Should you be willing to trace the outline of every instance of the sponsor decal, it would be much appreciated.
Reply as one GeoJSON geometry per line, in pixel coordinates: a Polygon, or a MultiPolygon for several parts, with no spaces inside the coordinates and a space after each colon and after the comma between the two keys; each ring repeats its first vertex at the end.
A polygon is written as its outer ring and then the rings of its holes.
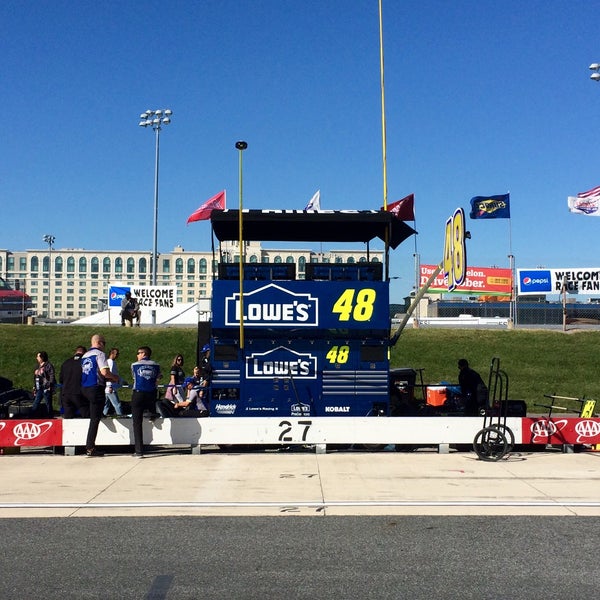
{"type": "Polygon", "coordinates": [[[57,419],[45,421],[33,420],[20,421],[22,420],[6,421],[0,422],[0,446],[8,447],[11,446],[49,446],[62,445],[62,420],[57,419]]]}
{"type": "MultiPolygon", "coordinates": [[[[254,326],[285,327],[295,326],[300,327],[318,327],[318,298],[312,296],[308,293],[295,293],[275,284],[269,284],[244,295],[244,310],[243,319],[245,324],[254,326]]],[[[225,325],[237,325],[240,321],[240,293],[234,293],[233,295],[225,298],[225,325]]]]}
{"type": "Polygon", "coordinates": [[[324,412],[327,413],[349,413],[350,411],[350,406],[325,406],[324,408],[324,412]]]}
{"type": "Polygon", "coordinates": [[[246,359],[246,377],[249,379],[271,379],[274,377],[293,377],[299,379],[315,379],[317,371],[317,357],[308,353],[300,353],[285,347],[281,346],[263,353],[252,353],[246,359]]]}
{"type": "Polygon", "coordinates": [[[528,428],[531,434],[530,439],[528,443],[559,444],[596,444],[600,443],[600,420],[596,418],[567,418],[555,419],[541,418],[537,419],[533,418],[523,418],[523,425],[524,431],[528,428]]]}
{"type": "Polygon", "coordinates": [[[310,405],[302,403],[296,403],[290,406],[290,416],[305,416],[310,415],[311,410],[310,409],[310,405]]]}
{"type": "Polygon", "coordinates": [[[232,403],[222,403],[218,402],[214,405],[214,409],[216,413],[224,415],[231,415],[235,413],[236,404],[232,403]]]}

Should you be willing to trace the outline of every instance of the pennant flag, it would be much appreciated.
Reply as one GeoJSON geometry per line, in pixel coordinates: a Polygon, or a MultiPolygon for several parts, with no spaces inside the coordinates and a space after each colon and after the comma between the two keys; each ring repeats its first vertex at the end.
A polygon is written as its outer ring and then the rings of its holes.
{"type": "Polygon", "coordinates": [[[317,190],[317,191],[309,201],[305,208],[303,209],[306,211],[310,210],[319,211],[320,209],[320,190],[317,190]]]}
{"type": "Polygon", "coordinates": [[[213,210],[224,210],[226,202],[226,193],[225,190],[220,192],[208,200],[189,216],[186,224],[197,221],[209,219],[213,210]]]}
{"type": "Polygon", "coordinates": [[[470,219],[485,219],[510,218],[510,194],[503,195],[487,196],[479,196],[473,197],[470,201],[471,206],[470,219]]]}
{"type": "MultiPolygon", "coordinates": [[[[387,211],[392,213],[399,219],[405,221],[415,221],[414,210],[414,194],[409,194],[408,196],[388,205],[387,207],[387,211]]],[[[381,210],[383,210],[382,206],[381,210]]]]}
{"type": "Polygon", "coordinates": [[[600,195],[585,197],[580,197],[578,194],[578,197],[568,197],[568,208],[571,213],[587,215],[588,216],[600,216],[600,195]]]}

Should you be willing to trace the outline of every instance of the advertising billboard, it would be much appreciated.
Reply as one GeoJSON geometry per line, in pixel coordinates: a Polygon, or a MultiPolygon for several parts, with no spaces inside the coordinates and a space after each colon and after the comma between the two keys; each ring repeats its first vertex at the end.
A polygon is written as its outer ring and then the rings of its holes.
{"type": "Polygon", "coordinates": [[[560,294],[564,286],[568,294],[596,295],[600,294],[600,268],[567,268],[563,269],[517,269],[518,295],[560,294]]]}
{"type": "MultiPolygon", "coordinates": [[[[512,279],[511,270],[507,268],[467,267],[465,280],[450,293],[456,293],[472,295],[481,294],[499,296],[510,296],[512,279]]],[[[448,293],[447,283],[443,275],[439,274],[427,291],[431,292],[448,293]]],[[[434,265],[420,265],[420,287],[424,285],[437,267],[434,265]]]]}

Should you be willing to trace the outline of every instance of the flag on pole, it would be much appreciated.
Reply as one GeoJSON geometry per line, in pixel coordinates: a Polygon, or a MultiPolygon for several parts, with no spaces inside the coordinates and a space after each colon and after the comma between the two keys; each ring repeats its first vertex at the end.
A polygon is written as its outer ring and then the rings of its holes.
{"type": "Polygon", "coordinates": [[[224,210],[226,202],[226,192],[224,189],[223,191],[210,198],[188,217],[187,223],[209,219],[213,210],[224,210]]]}
{"type": "Polygon", "coordinates": [[[471,206],[470,219],[487,219],[506,218],[510,219],[510,194],[486,196],[479,196],[473,197],[470,201],[471,206]]]}
{"type": "Polygon", "coordinates": [[[317,190],[317,191],[309,201],[305,208],[303,209],[306,211],[311,210],[315,211],[319,211],[321,210],[320,205],[320,190],[317,190]]]}
{"type": "Polygon", "coordinates": [[[576,197],[568,197],[568,208],[571,213],[587,215],[588,216],[600,216],[600,194],[595,196],[581,197],[579,195],[576,197]]]}
{"type": "MultiPolygon", "coordinates": [[[[415,221],[414,208],[414,194],[409,194],[409,195],[395,202],[388,204],[387,211],[392,213],[399,219],[405,221],[415,221]]],[[[383,210],[382,206],[381,210],[383,210]]]]}
{"type": "Polygon", "coordinates": [[[580,193],[576,196],[579,198],[585,198],[593,196],[600,196],[600,186],[599,186],[585,192],[580,193]]]}

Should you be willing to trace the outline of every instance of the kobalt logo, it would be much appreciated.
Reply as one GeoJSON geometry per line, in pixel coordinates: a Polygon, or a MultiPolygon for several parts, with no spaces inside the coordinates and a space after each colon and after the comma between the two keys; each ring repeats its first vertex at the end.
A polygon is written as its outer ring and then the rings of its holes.
{"type": "Polygon", "coordinates": [[[49,430],[52,426],[52,422],[44,422],[39,424],[31,422],[23,422],[16,425],[13,429],[13,434],[16,438],[15,445],[19,445],[20,442],[35,439],[49,430]]]}
{"type": "Polygon", "coordinates": [[[576,423],[575,427],[575,431],[578,435],[577,439],[577,443],[585,443],[585,439],[589,444],[592,438],[594,438],[600,434],[600,423],[597,421],[588,420],[584,420],[576,423]]]}
{"type": "Polygon", "coordinates": [[[253,353],[247,358],[246,365],[246,377],[250,379],[270,379],[274,377],[296,377],[302,379],[316,379],[317,361],[316,357],[308,353],[299,353],[287,348],[281,346],[272,350],[262,353],[253,353]]]}
{"type": "MultiPolygon", "coordinates": [[[[243,303],[244,307],[243,320],[248,325],[288,326],[293,324],[299,326],[318,326],[318,298],[314,297],[307,293],[294,293],[275,284],[271,284],[245,294],[243,303]]],[[[241,305],[239,292],[225,298],[225,325],[236,325],[240,322],[241,312],[241,305]]]]}
{"type": "Polygon", "coordinates": [[[326,406],[324,409],[326,413],[349,413],[350,411],[350,406],[326,406]]]}

